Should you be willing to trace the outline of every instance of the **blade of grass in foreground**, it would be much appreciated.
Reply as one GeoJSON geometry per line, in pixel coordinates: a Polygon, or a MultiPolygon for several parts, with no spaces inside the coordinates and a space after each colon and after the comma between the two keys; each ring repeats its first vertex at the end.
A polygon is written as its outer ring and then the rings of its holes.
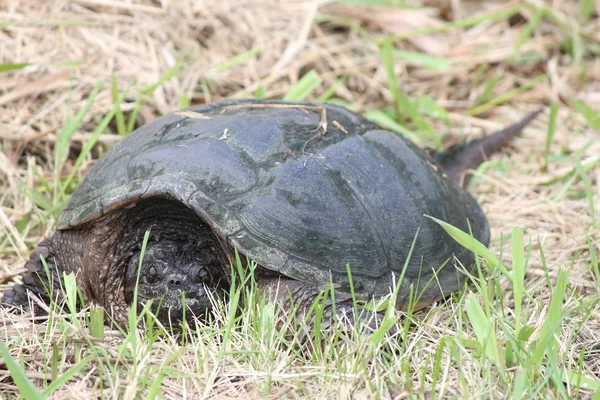
{"type": "Polygon", "coordinates": [[[3,341],[0,340],[0,353],[10,373],[13,380],[19,389],[19,392],[22,397],[27,400],[32,400],[37,399],[42,400],[46,398],[34,385],[10,354],[3,341]]]}
{"type": "Polygon", "coordinates": [[[48,396],[65,384],[79,372],[83,368],[90,363],[94,356],[90,355],[83,358],[76,364],[63,373],[55,379],[49,385],[44,388],[43,392],[43,396],[48,396]]]}
{"type": "Polygon", "coordinates": [[[500,361],[498,346],[498,340],[495,334],[495,330],[494,323],[488,317],[483,310],[477,299],[474,295],[471,295],[465,304],[467,315],[474,329],[478,341],[487,357],[496,365],[501,368],[503,367],[500,361]]]}
{"type": "Polygon", "coordinates": [[[525,257],[523,243],[523,233],[521,229],[517,227],[514,227],[512,233],[512,260],[513,268],[512,266],[513,285],[515,316],[515,337],[518,337],[521,329],[522,299],[525,291],[524,285],[525,271],[525,257]]]}
{"type": "Polygon", "coordinates": [[[556,122],[558,110],[558,103],[553,103],[550,107],[550,112],[548,121],[548,125],[546,139],[544,155],[544,165],[543,167],[546,171],[549,163],[550,149],[556,130],[556,122]]]}
{"type": "Polygon", "coordinates": [[[77,286],[76,281],[75,274],[71,273],[63,273],[63,280],[65,289],[64,293],[66,298],[66,303],[69,310],[73,319],[75,319],[77,299],[77,286]]]}
{"type": "MultiPolygon", "coordinates": [[[[495,267],[501,267],[500,262],[496,256],[484,245],[472,236],[453,226],[443,221],[428,215],[423,215],[426,217],[436,222],[457,242],[464,247],[484,258],[495,267]]],[[[508,272],[504,268],[503,273],[508,272]]]]}
{"type": "Polygon", "coordinates": [[[104,339],[104,310],[101,306],[92,305],[90,311],[89,331],[91,336],[95,338],[104,339]]]}
{"type": "Polygon", "coordinates": [[[559,329],[562,320],[563,300],[568,280],[569,272],[560,268],[556,281],[546,319],[538,340],[534,351],[527,364],[527,368],[539,368],[543,361],[545,355],[552,359],[557,357],[556,340],[554,337],[559,329]]]}

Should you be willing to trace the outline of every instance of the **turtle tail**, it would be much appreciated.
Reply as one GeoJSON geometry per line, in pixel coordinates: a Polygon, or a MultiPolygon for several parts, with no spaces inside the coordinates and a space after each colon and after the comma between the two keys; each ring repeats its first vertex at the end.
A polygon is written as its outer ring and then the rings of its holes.
{"type": "MultiPolygon", "coordinates": [[[[538,109],[528,115],[518,122],[508,127],[483,138],[474,140],[464,144],[454,145],[439,153],[433,155],[433,157],[442,167],[445,173],[455,182],[460,182],[465,171],[477,168],[482,162],[509,142],[514,137],[518,134],[533,120],[544,110],[538,109]]],[[[465,175],[462,181],[463,186],[467,185],[472,175],[465,175]]]]}

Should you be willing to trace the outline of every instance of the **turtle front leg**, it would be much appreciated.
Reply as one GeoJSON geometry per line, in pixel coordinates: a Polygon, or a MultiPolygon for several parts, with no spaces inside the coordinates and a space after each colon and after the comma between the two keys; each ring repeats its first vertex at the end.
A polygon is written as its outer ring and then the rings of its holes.
{"type": "MultiPolygon", "coordinates": [[[[317,285],[298,281],[282,277],[261,279],[257,282],[262,292],[267,294],[270,299],[280,303],[284,311],[295,311],[301,321],[309,312],[316,299],[325,291],[327,285],[317,285]]],[[[351,295],[335,291],[335,304],[330,296],[326,297],[319,329],[329,329],[335,327],[339,320],[348,332],[365,325],[373,332],[380,327],[384,320],[384,315],[380,313],[374,313],[359,307],[355,310],[351,295]]],[[[308,322],[309,328],[313,328],[316,321],[316,316],[312,315],[308,322]]],[[[396,332],[398,328],[393,328],[392,333],[396,332]]]]}
{"type": "Polygon", "coordinates": [[[33,310],[36,315],[47,315],[46,310],[38,305],[39,304],[29,296],[33,295],[41,300],[46,304],[50,304],[50,295],[56,299],[61,294],[60,285],[61,273],[56,264],[52,238],[47,238],[42,241],[31,255],[29,260],[24,264],[27,271],[22,277],[22,284],[16,284],[4,293],[1,303],[3,307],[11,307],[29,312],[33,303],[33,310]],[[42,257],[46,262],[50,276],[48,276],[42,261],[42,257]]]}

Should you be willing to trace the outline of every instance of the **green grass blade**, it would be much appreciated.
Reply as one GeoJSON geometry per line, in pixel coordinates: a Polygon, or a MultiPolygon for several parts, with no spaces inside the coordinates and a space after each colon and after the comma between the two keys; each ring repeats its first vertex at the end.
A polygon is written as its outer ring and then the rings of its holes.
{"type": "Polygon", "coordinates": [[[416,143],[422,142],[421,137],[407,128],[397,122],[387,114],[381,110],[371,110],[365,114],[366,118],[372,122],[384,128],[392,131],[406,137],[407,138],[416,143]]]}
{"type": "Polygon", "coordinates": [[[347,274],[349,281],[350,292],[352,300],[354,315],[358,315],[358,306],[356,294],[354,284],[352,272],[350,264],[346,264],[346,268],[347,274]]]}
{"type": "Polygon", "coordinates": [[[302,101],[312,93],[321,83],[321,79],[315,70],[311,70],[303,76],[288,92],[284,97],[284,100],[289,101],[302,101]]]}
{"type": "Polygon", "coordinates": [[[578,0],[579,10],[579,15],[582,23],[584,23],[588,21],[592,15],[594,11],[595,5],[595,1],[593,0],[578,0]]]}
{"type": "MultiPolygon", "coordinates": [[[[590,268],[594,275],[596,282],[600,282],[600,273],[599,258],[596,252],[594,240],[590,236],[586,234],[586,237],[588,245],[588,249],[590,256],[590,264],[591,264],[590,268]]],[[[600,286],[597,286],[597,290],[600,294],[600,286]]]]}
{"type": "MultiPolygon", "coordinates": [[[[120,107],[119,107],[115,114],[116,123],[117,127],[117,131],[120,136],[124,136],[128,133],[127,128],[125,122],[125,118],[123,113],[120,107]]],[[[119,94],[118,83],[116,78],[114,74],[112,76],[111,92],[112,98],[114,103],[122,103],[122,98],[119,94]]]]}
{"type": "Polygon", "coordinates": [[[56,379],[52,381],[52,383],[45,387],[42,393],[44,396],[48,396],[65,384],[78,373],[86,366],[88,365],[93,358],[94,357],[90,355],[80,360],[78,363],[71,367],[63,373],[56,379]]]}
{"type": "MultiPolygon", "coordinates": [[[[371,335],[370,342],[372,346],[376,346],[377,344],[382,342],[385,336],[396,323],[396,319],[392,317],[390,318],[385,317],[381,324],[375,332],[371,335]]],[[[387,311],[386,314],[387,317],[387,311]]]]}
{"type": "Polygon", "coordinates": [[[400,50],[393,50],[393,55],[397,58],[402,60],[410,64],[417,65],[431,69],[437,71],[445,71],[449,69],[451,65],[451,61],[445,58],[432,56],[424,53],[400,50]]]}
{"type": "Polygon", "coordinates": [[[440,225],[456,242],[475,253],[475,254],[484,258],[494,267],[500,267],[500,262],[496,256],[484,245],[472,236],[449,224],[436,218],[426,215],[423,216],[431,219],[440,225]]]}
{"type": "Polygon", "coordinates": [[[136,102],[134,107],[128,120],[127,126],[127,130],[128,132],[132,132],[134,130],[137,119],[143,103],[141,99],[138,99],[136,102]]]}
{"type": "Polygon", "coordinates": [[[51,369],[51,378],[54,382],[58,377],[58,368],[59,358],[58,347],[57,343],[52,343],[52,348],[51,369]]]}
{"type": "Polygon", "coordinates": [[[96,305],[92,305],[90,311],[90,320],[89,327],[90,335],[95,338],[104,339],[104,309],[101,307],[96,305]]]}
{"type": "Polygon", "coordinates": [[[227,70],[235,66],[243,63],[249,59],[257,55],[262,51],[262,47],[257,46],[245,52],[232,57],[217,67],[216,69],[219,73],[227,70]]]}
{"type": "Polygon", "coordinates": [[[188,95],[184,93],[185,94],[182,94],[179,100],[178,106],[180,109],[187,108],[191,106],[191,101],[188,95]]]}
{"type": "Polygon", "coordinates": [[[573,386],[577,386],[584,389],[593,390],[600,393],[600,380],[592,376],[587,376],[571,371],[565,371],[565,375],[563,377],[563,382],[573,386]]]}
{"type": "MultiPolygon", "coordinates": [[[[137,311],[138,299],[138,289],[144,258],[152,229],[148,229],[144,234],[138,262],[138,269],[136,279],[136,283],[132,302],[128,309],[129,338],[131,339],[132,346],[135,352],[137,341],[135,333],[134,333],[138,324],[138,315],[137,311]]],[[[147,302],[143,310],[140,314],[143,316],[145,312],[150,306],[150,302],[147,302]]]]}
{"type": "Polygon", "coordinates": [[[410,118],[417,128],[429,137],[438,149],[442,148],[442,144],[440,139],[431,126],[423,117],[420,113],[417,108],[401,90],[396,75],[394,68],[394,51],[392,41],[388,38],[383,43],[380,48],[380,53],[388,81],[388,87],[392,94],[394,99],[396,115],[400,121],[401,125],[405,125],[406,119],[410,118]]]}
{"type": "Polygon", "coordinates": [[[539,367],[542,363],[545,355],[552,357],[556,357],[555,341],[554,336],[560,328],[560,323],[562,319],[563,304],[563,300],[568,280],[569,272],[564,269],[560,269],[556,281],[546,319],[539,338],[536,343],[536,347],[527,364],[527,368],[539,367]]]}
{"type": "Polygon", "coordinates": [[[493,92],[494,90],[502,80],[503,76],[500,74],[496,74],[489,79],[480,95],[476,98],[475,104],[480,105],[489,101],[493,98],[493,92]]]}
{"type": "Polygon", "coordinates": [[[544,167],[546,170],[549,163],[550,150],[551,145],[555,135],[556,129],[556,121],[558,113],[558,103],[553,103],[550,107],[550,113],[548,121],[548,126],[545,145],[544,158],[545,164],[544,162],[544,167]]]}
{"type": "Polygon", "coordinates": [[[579,65],[585,53],[585,47],[584,40],[578,31],[579,30],[573,30],[571,33],[571,43],[570,52],[575,62],[575,65],[579,65]]]}
{"type": "Polygon", "coordinates": [[[264,100],[266,96],[266,90],[264,86],[263,85],[259,85],[256,89],[253,94],[253,97],[258,98],[256,99],[264,100]]]}
{"type": "Polygon", "coordinates": [[[183,71],[183,59],[178,59],[173,66],[166,70],[157,81],[151,84],[146,86],[140,90],[140,93],[144,95],[150,95],[158,88],[166,82],[182,73],[183,71]]]}
{"type": "Polygon", "coordinates": [[[69,310],[72,316],[76,315],[77,309],[77,284],[75,274],[71,273],[63,273],[63,279],[65,291],[64,291],[66,303],[69,310]]]}
{"type": "MultiPolygon", "coordinates": [[[[577,168],[573,166],[573,168],[564,173],[552,178],[545,182],[540,183],[540,186],[549,186],[561,181],[569,179],[573,177],[573,175],[577,173],[577,168]]],[[[581,161],[583,168],[586,173],[590,171],[595,168],[600,162],[600,155],[595,155],[581,161]]]]}
{"type": "Polygon", "coordinates": [[[528,384],[527,379],[527,373],[523,368],[519,368],[515,371],[515,375],[513,381],[513,399],[523,399],[523,394],[524,394],[528,384]]]}
{"type": "Polygon", "coordinates": [[[161,372],[159,372],[158,376],[152,383],[148,392],[148,393],[145,398],[147,400],[153,400],[159,396],[160,392],[160,388],[162,384],[164,378],[164,374],[161,372]]]}
{"type": "Polygon", "coordinates": [[[546,12],[546,8],[539,8],[536,12],[534,16],[528,22],[526,26],[519,37],[515,45],[515,50],[519,50],[526,41],[531,38],[533,33],[540,23],[546,12]]]}
{"type": "MultiPolygon", "coordinates": [[[[58,135],[56,144],[55,145],[55,165],[54,163],[55,171],[55,182],[59,183],[61,179],[59,179],[63,164],[66,159],[68,152],[69,144],[73,135],[79,127],[84,117],[88,112],[103,85],[103,81],[99,80],[90,94],[84,106],[79,112],[73,120],[68,120],[61,131],[58,135]]],[[[56,192],[54,198],[58,197],[56,192]]],[[[60,193],[61,197],[65,193],[60,193]]]]}
{"type": "Polygon", "coordinates": [[[405,113],[407,110],[403,108],[401,103],[407,102],[399,88],[399,83],[394,68],[393,41],[388,37],[382,44],[380,48],[380,52],[382,61],[387,78],[388,89],[390,90],[394,101],[396,118],[400,121],[400,125],[404,126],[406,123],[405,113]]]}
{"type": "Polygon", "coordinates": [[[23,185],[20,185],[23,191],[26,195],[28,199],[34,203],[35,205],[43,210],[48,211],[53,209],[54,205],[51,199],[37,191],[35,188],[26,187],[23,182],[23,185]]]}
{"type": "Polygon", "coordinates": [[[573,107],[581,114],[594,130],[600,131],[600,114],[598,113],[588,105],[584,102],[580,100],[576,100],[573,104],[573,107]]]}
{"type": "MultiPolygon", "coordinates": [[[[416,231],[400,275],[394,284],[395,286],[392,296],[387,302],[387,306],[383,321],[381,325],[373,334],[370,340],[371,346],[374,346],[381,342],[387,333],[396,323],[396,318],[394,317],[395,307],[398,295],[408,269],[409,263],[412,258],[413,252],[416,245],[420,230],[420,228],[416,231]]],[[[409,304],[406,311],[409,320],[413,310],[413,305],[410,303],[414,300],[413,288],[411,285],[409,296],[409,304]]],[[[406,329],[403,331],[404,335],[403,339],[406,341],[408,332],[408,325],[406,325],[406,329]]]]}
{"type": "MultiPolygon", "coordinates": [[[[143,265],[143,261],[149,239],[151,233],[151,229],[148,229],[145,233],[143,239],[142,245],[140,250],[140,254],[138,262],[138,268],[136,280],[136,290],[134,290],[133,299],[132,304],[137,304],[137,288],[139,285],[139,281],[143,265]]],[[[134,309],[137,307],[133,307],[134,309]]]]}
{"type": "Polygon", "coordinates": [[[327,102],[330,98],[334,96],[338,88],[339,87],[344,84],[346,78],[344,77],[337,80],[328,88],[325,91],[322,95],[317,98],[317,102],[327,102]]]}
{"type": "Polygon", "coordinates": [[[549,78],[548,74],[543,74],[533,79],[517,88],[508,91],[500,95],[481,105],[475,107],[469,110],[469,115],[477,115],[482,113],[500,104],[504,103],[513,98],[537,86],[549,78]]]}
{"type": "Polygon", "coordinates": [[[451,121],[448,113],[446,109],[438,104],[435,100],[428,96],[422,96],[417,99],[418,110],[434,118],[444,120],[447,124],[451,121]]]}
{"type": "Polygon", "coordinates": [[[488,358],[497,365],[500,366],[500,360],[498,352],[498,344],[494,328],[494,324],[488,318],[484,312],[475,296],[470,296],[466,303],[466,309],[469,320],[474,329],[478,341],[488,358]]]}
{"type": "Polygon", "coordinates": [[[523,233],[521,229],[517,227],[514,227],[512,233],[512,265],[513,287],[515,307],[515,337],[518,337],[521,327],[522,300],[525,292],[524,284],[525,272],[525,259],[523,239],[523,233]]]}
{"type": "Polygon", "coordinates": [[[62,185],[63,192],[67,190],[69,186],[75,177],[86,158],[97,142],[100,136],[106,129],[114,117],[120,110],[121,104],[124,98],[124,93],[115,102],[111,110],[103,118],[97,126],[89,139],[82,148],[77,158],[69,175],[62,185]]]}
{"type": "Polygon", "coordinates": [[[448,31],[458,28],[469,28],[484,23],[490,23],[496,21],[501,21],[506,20],[520,12],[523,8],[523,4],[519,4],[506,9],[494,10],[490,12],[486,12],[459,20],[450,22],[442,25],[412,30],[405,33],[392,35],[391,39],[395,41],[405,40],[410,38],[448,31]]]}
{"type": "Polygon", "coordinates": [[[38,390],[18,364],[11,356],[3,341],[0,339],[0,354],[8,369],[13,380],[19,389],[19,393],[25,400],[42,400],[46,397],[38,390]]]}
{"type": "Polygon", "coordinates": [[[0,64],[0,72],[4,72],[22,69],[30,65],[33,65],[30,63],[2,63],[4,64],[0,64]]]}
{"type": "Polygon", "coordinates": [[[574,155],[575,168],[584,185],[586,197],[588,201],[592,221],[596,221],[595,198],[595,194],[590,181],[586,172],[583,167],[580,158],[574,155]]]}

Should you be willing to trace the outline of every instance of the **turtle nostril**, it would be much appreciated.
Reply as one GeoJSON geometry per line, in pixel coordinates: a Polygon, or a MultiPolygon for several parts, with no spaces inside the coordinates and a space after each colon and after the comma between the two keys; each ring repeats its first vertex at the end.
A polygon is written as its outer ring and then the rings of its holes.
{"type": "Polygon", "coordinates": [[[183,280],[181,277],[177,276],[173,277],[170,277],[168,281],[169,286],[174,287],[178,287],[182,286],[183,282],[183,280]]]}

